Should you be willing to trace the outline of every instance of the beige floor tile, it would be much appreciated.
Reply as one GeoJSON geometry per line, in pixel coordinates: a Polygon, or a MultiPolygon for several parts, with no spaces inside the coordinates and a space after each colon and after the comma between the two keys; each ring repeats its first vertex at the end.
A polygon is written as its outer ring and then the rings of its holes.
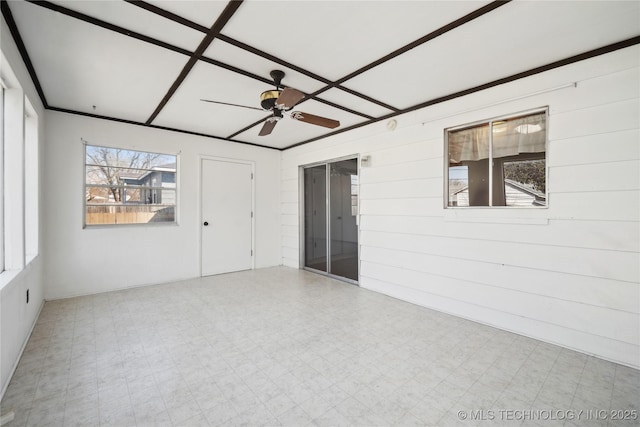
{"type": "MultiPolygon", "coordinates": [[[[308,272],[279,267],[217,276],[77,298],[46,302],[0,406],[1,411],[15,410],[15,418],[8,427],[55,425],[148,426],[267,425],[301,426],[312,425],[490,425],[486,419],[459,419],[458,411],[560,409],[639,410],[640,371],[430,310],[308,272]]],[[[495,425],[521,425],[523,420],[497,420],[495,425]]],[[[528,420],[528,425],[542,425],[540,420],[528,420]]]]}

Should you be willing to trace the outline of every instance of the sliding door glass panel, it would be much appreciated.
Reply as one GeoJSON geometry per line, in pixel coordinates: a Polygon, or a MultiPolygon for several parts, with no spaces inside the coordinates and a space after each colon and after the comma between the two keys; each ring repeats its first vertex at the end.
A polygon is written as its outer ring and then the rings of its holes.
{"type": "Polygon", "coordinates": [[[330,260],[329,273],[357,281],[358,277],[358,231],[356,219],[357,218],[358,182],[357,159],[352,159],[330,163],[330,237],[330,260]]]}
{"type": "Polygon", "coordinates": [[[305,266],[316,270],[327,271],[327,221],[326,198],[327,192],[326,165],[304,169],[304,207],[305,259],[305,266]]]}

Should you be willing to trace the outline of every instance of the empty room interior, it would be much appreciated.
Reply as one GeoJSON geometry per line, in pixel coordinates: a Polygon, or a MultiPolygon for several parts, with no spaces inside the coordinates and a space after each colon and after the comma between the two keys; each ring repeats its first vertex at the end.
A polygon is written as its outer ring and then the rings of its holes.
{"type": "Polygon", "coordinates": [[[640,1],[159,1],[59,1],[1,0],[0,122],[0,426],[251,426],[640,425],[640,1]]]}

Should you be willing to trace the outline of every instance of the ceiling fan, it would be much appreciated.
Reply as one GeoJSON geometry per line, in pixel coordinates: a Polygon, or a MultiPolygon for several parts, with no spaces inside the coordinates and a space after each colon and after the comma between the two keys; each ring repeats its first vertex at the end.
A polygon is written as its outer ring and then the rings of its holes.
{"type": "Polygon", "coordinates": [[[296,89],[282,86],[281,82],[285,74],[282,70],[272,70],[269,75],[273,78],[276,89],[262,92],[260,96],[261,104],[261,108],[210,100],[206,99],[201,99],[201,101],[251,109],[262,111],[271,111],[272,115],[266,119],[259,133],[259,136],[265,136],[270,134],[279,120],[286,114],[291,118],[295,120],[315,125],[333,129],[340,125],[339,121],[319,116],[298,111],[288,113],[293,107],[305,97],[304,93],[296,89]]]}

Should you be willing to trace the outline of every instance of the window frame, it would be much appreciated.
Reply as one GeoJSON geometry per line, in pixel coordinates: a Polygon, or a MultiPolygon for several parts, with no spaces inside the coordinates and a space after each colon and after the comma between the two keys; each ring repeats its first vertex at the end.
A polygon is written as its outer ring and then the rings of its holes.
{"type": "MultiPolygon", "coordinates": [[[[83,225],[83,229],[122,227],[139,227],[174,226],[179,224],[179,185],[180,153],[171,153],[130,148],[119,146],[113,146],[93,144],[83,140],[83,167],[82,202],[83,211],[82,215],[83,225]],[[168,203],[164,204],[151,203],[142,205],[154,206],[164,205],[173,207],[173,221],[142,222],[104,223],[87,223],[87,198],[86,196],[88,188],[110,188],[114,185],[102,184],[92,184],[87,182],[87,167],[93,165],[87,162],[87,147],[102,148],[110,150],[118,150],[165,156],[171,156],[175,158],[174,182],[174,186],[170,188],[154,186],[134,186],[139,190],[143,189],[148,190],[150,194],[157,193],[157,190],[169,190],[174,193],[173,204],[168,203]]],[[[150,172],[158,172],[153,166],[146,168],[142,167],[112,166],[119,169],[142,170],[150,172]]],[[[125,183],[117,187],[132,188],[125,183]]]]}
{"type": "Polygon", "coordinates": [[[25,231],[24,235],[25,243],[25,263],[27,264],[38,256],[40,251],[40,194],[41,190],[40,179],[39,125],[40,121],[35,109],[25,94],[24,107],[24,132],[23,136],[24,140],[24,186],[25,190],[24,201],[24,217],[25,231]]]}
{"type": "MultiPolygon", "coordinates": [[[[493,117],[450,127],[444,129],[444,172],[443,179],[444,183],[443,204],[444,209],[478,210],[514,209],[537,210],[549,208],[549,190],[548,181],[549,167],[548,163],[549,135],[549,107],[545,106],[493,117]],[[492,138],[493,130],[493,123],[537,114],[544,113],[545,119],[545,149],[544,153],[545,169],[544,173],[545,177],[545,205],[541,206],[531,205],[523,206],[519,205],[503,206],[501,205],[493,206],[493,170],[497,166],[493,164],[493,142],[492,138]],[[449,144],[449,134],[453,132],[478,127],[484,125],[489,125],[489,169],[488,178],[489,206],[483,206],[478,205],[470,206],[454,206],[450,205],[449,194],[449,171],[450,167],[449,144]]],[[[505,162],[501,162],[503,168],[505,162]]]]}

